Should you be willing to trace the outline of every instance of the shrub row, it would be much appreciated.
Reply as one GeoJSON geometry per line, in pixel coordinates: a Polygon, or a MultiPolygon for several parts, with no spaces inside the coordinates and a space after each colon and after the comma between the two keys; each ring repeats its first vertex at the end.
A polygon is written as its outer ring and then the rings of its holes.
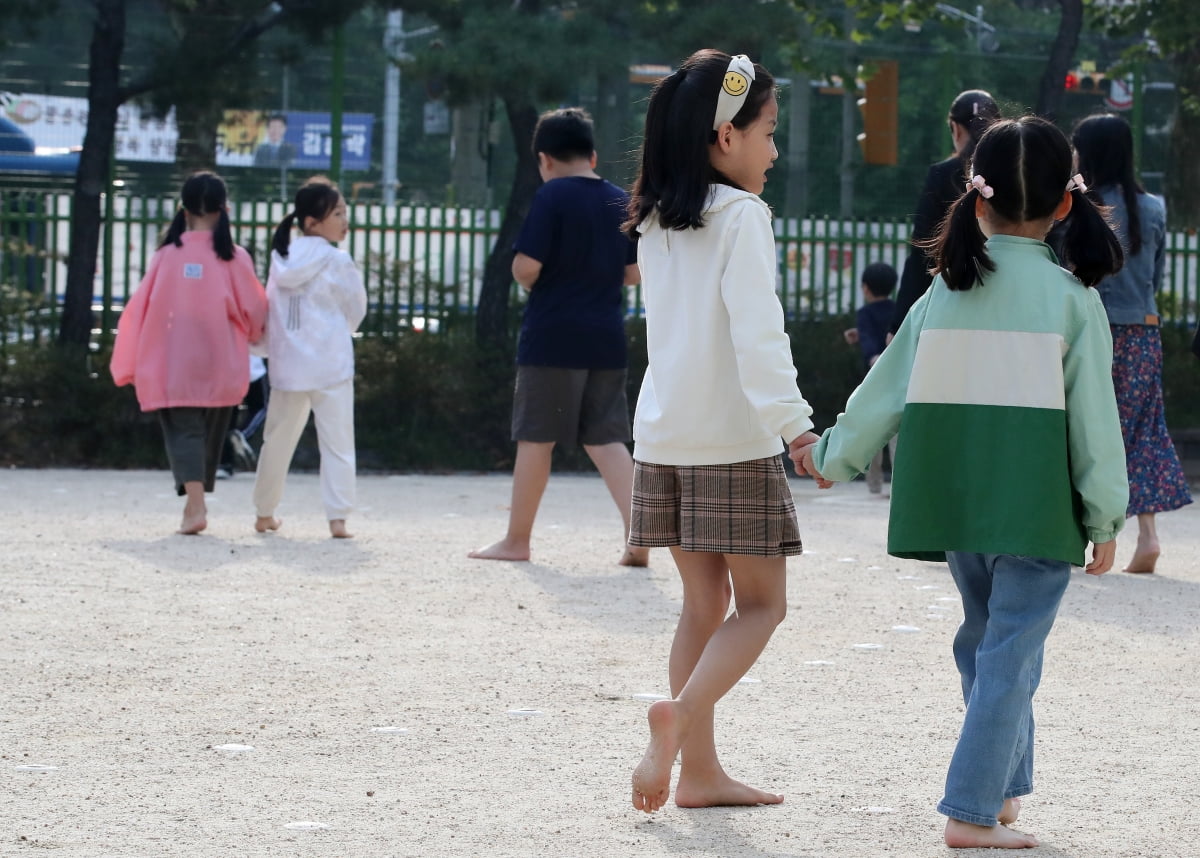
{"type": "MultiPolygon", "coordinates": [[[[408,334],[391,338],[365,338],[357,343],[356,429],[360,471],[419,471],[508,470],[515,454],[509,431],[514,366],[511,347],[480,348],[464,330],[436,335],[408,334]]],[[[108,353],[79,354],[50,346],[10,346],[0,372],[0,464],[32,467],[162,468],[166,460],[155,415],[140,413],[132,388],[114,388],[108,371],[108,353]]],[[[853,323],[847,317],[795,323],[788,327],[801,390],[812,405],[818,430],[831,424],[862,373],[858,351],[842,342],[842,330],[853,323]]],[[[1168,420],[1173,429],[1200,428],[1200,365],[1189,351],[1190,331],[1164,328],[1164,380],[1168,420]]],[[[640,321],[629,323],[629,401],[634,404],[645,367],[645,327],[640,321]]],[[[296,468],[315,468],[318,459],[311,425],[296,455],[296,468]]],[[[557,450],[556,467],[565,471],[591,468],[582,450],[557,450]]]]}

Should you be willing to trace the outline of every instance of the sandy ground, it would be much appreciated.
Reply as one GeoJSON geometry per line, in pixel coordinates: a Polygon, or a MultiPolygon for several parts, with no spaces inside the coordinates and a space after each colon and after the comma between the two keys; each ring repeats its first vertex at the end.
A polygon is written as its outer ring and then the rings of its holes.
{"type": "MultiPolygon", "coordinates": [[[[665,693],[667,655],[681,590],[667,551],[655,551],[649,571],[617,567],[619,519],[598,477],[554,475],[543,507],[531,564],[471,562],[465,552],[502,534],[509,488],[507,475],[363,476],[353,542],[327,539],[315,475],[292,477],[280,534],[254,535],[247,474],[219,484],[204,537],[173,536],[181,507],[164,472],[0,471],[0,511],[5,547],[0,578],[0,855],[139,856],[823,856],[951,856],[939,839],[943,820],[934,810],[963,710],[949,648],[960,610],[945,566],[890,559],[884,552],[887,502],[871,498],[861,482],[819,494],[809,481],[793,481],[807,554],[789,561],[789,615],[759,662],[718,708],[718,742],[730,773],[787,796],[778,808],[684,810],[672,806],[649,818],[629,807],[629,775],[645,744],[645,695],[665,693]]],[[[1155,576],[1074,577],[1050,643],[1039,705],[1038,783],[1018,826],[1043,839],[1032,855],[1078,858],[1168,858],[1200,855],[1200,686],[1200,511],[1190,508],[1160,518],[1166,554],[1155,576]]]]}

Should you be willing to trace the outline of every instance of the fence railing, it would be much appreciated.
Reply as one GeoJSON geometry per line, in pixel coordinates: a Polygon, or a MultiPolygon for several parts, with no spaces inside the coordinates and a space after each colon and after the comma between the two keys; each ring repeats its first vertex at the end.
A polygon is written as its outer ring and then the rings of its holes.
{"type": "MultiPolygon", "coordinates": [[[[499,230],[501,214],[495,210],[405,205],[351,204],[351,229],[344,246],[361,266],[370,298],[370,310],[362,330],[384,335],[413,331],[438,332],[475,313],[485,263],[499,230]]],[[[778,293],[789,318],[820,318],[851,313],[860,304],[859,277],[867,264],[884,261],[901,270],[908,251],[908,224],[898,222],[828,218],[776,218],[778,293]]],[[[65,286],[72,197],[65,193],[0,191],[0,345],[22,340],[43,341],[56,335],[65,286]]],[[[173,199],[112,194],[105,198],[101,251],[93,286],[93,303],[99,336],[107,337],[124,302],[137,286],[176,205],[173,199]]],[[[1197,318],[1200,236],[1186,233],[1168,234],[1166,276],[1158,298],[1163,321],[1192,325],[1197,318]]],[[[250,251],[265,283],[272,233],[287,211],[283,202],[236,201],[230,207],[235,240],[250,251]]],[[[632,318],[642,315],[640,288],[629,289],[628,312],[632,318]]]]}

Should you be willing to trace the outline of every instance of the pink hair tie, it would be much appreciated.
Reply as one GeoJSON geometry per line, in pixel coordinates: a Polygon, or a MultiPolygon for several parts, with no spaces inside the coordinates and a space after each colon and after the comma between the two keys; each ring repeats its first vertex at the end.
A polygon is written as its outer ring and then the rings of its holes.
{"type": "Polygon", "coordinates": [[[1075,174],[1068,182],[1066,188],[1069,191],[1073,189],[1077,189],[1082,193],[1087,191],[1087,187],[1085,184],[1081,174],[1075,174]]]}
{"type": "Polygon", "coordinates": [[[992,198],[994,194],[994,190],[991,186],[987,184],[985,178],[980,175],[973,175],[968,184],[968,190],[973,188],[978,190],[980,194],[984,199],[988,199],[992,198]]]}

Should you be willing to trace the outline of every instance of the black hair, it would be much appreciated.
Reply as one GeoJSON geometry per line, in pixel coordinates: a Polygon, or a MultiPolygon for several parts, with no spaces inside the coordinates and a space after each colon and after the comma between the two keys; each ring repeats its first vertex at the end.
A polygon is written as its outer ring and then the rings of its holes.
{"type": "Polygon", "coordinates": [[[272,241],[272,249],[276,251],[283,257],[287,258],[293,228],[298,227],[302,229],[306,218],[311,218],[321,222],[336,207],[341,197],[339,187],[327,178],[322,176],[314,176],[299,188],[295,194],[293,211],[286,216],[276,227],[272,241]]]}
{"type": "Polygon", "coordinates": [[[234,246],[226,207],[228,198],[226,185],[219,175],[209,171],[201,171],[193,174],[185,181],[180,194],[180,207],[159,244],[160,248],[170,244],[182,246],[181,236],[187,227],[186,213],[198,216],[219,212],[219,218],[213,230],[213,247],[219,258],[226,261],[234,259],[234,246]]]}
{"type": "Polygon", "coordinates": [[[877,297],[886,297],[892,293],[896,286],[898,278],[897,272],[892,266],[882,262],[877,262],[869,265],[864,270],[861,277],[861,282],[871,294],[877,297]]]}
{"type": "Polygon", "coordinates": [[[532,150],[534,154],[543,153],[559,161],[572,161],[580,158],[589,159],[595,150],[592,118],[583,108],[572,107],[545,112],[539,118],[533,134],[532,150]]]}
{"type": "MultiPolygon", "coordinates": [[[[1034,115],[994,122],[984,133],[972,157],[972,173],[992,190],[991,197],[982,197],[995,219],[1013,224],[1050,219],[1058,207],[1073,172],[1071,147],[1063,133],[1052,124],[1034,115]]],[[[952,290],[967,290],[983,280],[984,272],[996,270],[986,251],[985,238],[976,219],[976,201],[981,199],[981,189],[972,186],[952,206],[930,246],[934,252],[934,269],[952,290]]],[[[1063,262],[1085,285],[1092,286],[1121,268],[1124,259],[1121,247],[1102,210],[1085,192],[1072,188],[1072,208],[1063,226],[1063,262]]]]}
{"type": "MultiPolygon", "coordinates": [[[[703,213],[712,183],[738,186],[714,168],[710,162],[709,147],[714,140],[713,124],[719,92],[731,60],[730,55],[713,49],[703,49],[689,56],[675,72],[658,83],[652,92],[647,111],[639,172],[631,193],[629,216],[623,228],[634,237],[637,226],[655,211],[663,228],[680,230],[703,227],[703,213]]],[[[731,122],[736,129],[744,129],[757,120],[765,104],[774,97],[775,80],[765,68],[755,62],[755,75],[745,101],[731,122]]]]}
{"type": "Polygon", "coordinates": [[[1143,246],[1137,196],[1146,192],[1135,176],[1133,136],[1131,127],[1122,117],[1111,114],[1097,114],[1083,118],[1074,126],[1072,142],[1078,157],[1078,170],[1089,187],[1098,188],[1115,185],[1120,187],[1127,214],[1126,228],[1129,253],[1138,254],[1143,246]]]}
{"type": "Polygon", "coordinates": [[[967,90],[956,96],[949,110],[948,119],[961,125],[968,132],[968,141],[957,155],[964,165],[968,163],[974,150],[986,129],[995,121],[1001,117],[1000,109],[991,94],[982,90],[967,90]]]}

